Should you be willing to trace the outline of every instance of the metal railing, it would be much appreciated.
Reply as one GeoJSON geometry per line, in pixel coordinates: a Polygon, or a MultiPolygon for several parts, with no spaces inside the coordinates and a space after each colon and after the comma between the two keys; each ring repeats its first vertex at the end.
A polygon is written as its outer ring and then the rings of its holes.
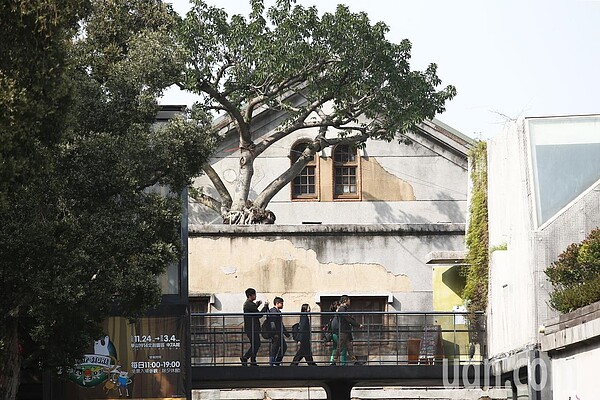
{"type": "MultiPolygon", "coordinates": [[[[360,328],[352,328],[354,352],[362,364],[370,365],[439,364],[445,359],[452,363],[466,363],[477,364],[482,363],[486,356],[485,329],[485,315],[450,312],[367,312],[362,311],[346,313],[364,326],[360,328]]],[[[191,353],[193,366],[228,366],[241,365],[240,358],[250,345],[243,326],[243,313],[191,313],[191,353]]],[[[335,344],[324,339],[323,328],[336,313],[331,312],[291,313],[281,313],[284,327],[290,332],[290,338],[281,335],[288,348],[281,365],[290,365],[298,346],[291,336],[291,327],[299,321],[300,315],[304,314],[309,317],[311,328],[310,332],[312,353],[315,361],[322,366],[330,363],[335,344]]],[[[272,340],[261,337],[261,345],[257,357],[258,364],[269,365],[269,348],[272,340]]],[[[306,363],[303,359],[300,366],[306,363]]]]}

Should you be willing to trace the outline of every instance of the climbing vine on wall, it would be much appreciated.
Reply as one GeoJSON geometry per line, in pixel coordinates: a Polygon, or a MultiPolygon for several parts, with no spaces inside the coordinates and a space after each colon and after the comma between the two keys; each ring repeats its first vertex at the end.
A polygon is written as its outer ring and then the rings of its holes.
{"type": "Polygon", "coordinates": [[[487,143],[479,140],[469,153],[469,158],[471,169],[472,194],[469,209],[469,221],[466,239],[467,250],[466,261],[468,265],[466,276],[466,283],[462,296],[467,302],[467,308],[470,312],[479,311],[485,311],[487,306],[489,245],[488,222],[487,181],[487,143]]]}

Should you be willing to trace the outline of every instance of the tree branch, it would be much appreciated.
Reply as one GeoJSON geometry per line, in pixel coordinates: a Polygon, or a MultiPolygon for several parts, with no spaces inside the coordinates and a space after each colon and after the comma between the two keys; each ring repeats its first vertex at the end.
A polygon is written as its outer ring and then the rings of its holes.
{"type": "Polygon", "coordinates": [[[312,104],[305,108],[304,112],[298,115],[288,128],[275,132],[261,141],[254,150],[255,157],[257,157],[264,151],[274,143],[292,133],[300,129],[309,127],[326,126],[323,124],[305,124],[304,122],[312,112],[314,112],[325,103],[333,98],[332,96],[324,96],[324,97],[312,103],[312,104]]]}
{"type": "Polygon", "coordinates": [[[219,83],[220,81],[223,77],[228,68],[232,67],[233,66],[233,62],[227,56],[225,57],[227,62],[221,66],[215,75],[214,87],[217,88],[219,87],[219,83]]]}
{"type": "Polygon", "coordinates": [[[195,201],[211,209],[220,214],[221,215],[222,203],[217,200],[206,194],[196,190],[197,191],[189,191],[189,196],[195,201]]]}
{"type": "Polygon", "coordinates": [[[327,129],[324,125],[320,130],[319,134],[316,139],[311,142],[304,150],[301,155],[291,167],[285,171],[268,185],[258,196],[254,201],[254,205],[262,209],[266,208],[266,207],[273,197],[278,192],[301,172],[306,165],[312,160],[315,154],[323,148],[321,146],[322,142],[317,138],[324,137],[327,129]]]}
{"type": "Polygon", "coordinates": [[[222,208],[227,211],[231,208],[232,202],[232,198],[229,192],[220,177],[210,164],[206,162],[202,168],[213,184],[215,188],[219,194],[221,198],[221,202],[219,204],[219,208],[214,210],[222,214],[222,208]]]}
{"type": "Polygon", "coordinates": [[[249,128],[249,125],[245,120],[243,116],[236,106],[229,101],[226,97],[210,84],[205,81],[198,86],[200,90],[206,93],[222,105],[227,112],[236,122],[236,123],[240,137],[240,146],[249,148],[253,146],[252,140],[249,128]]]}

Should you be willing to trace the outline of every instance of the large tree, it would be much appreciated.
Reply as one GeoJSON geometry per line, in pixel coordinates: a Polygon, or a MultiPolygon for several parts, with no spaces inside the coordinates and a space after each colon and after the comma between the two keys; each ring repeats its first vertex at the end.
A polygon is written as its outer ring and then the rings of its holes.
{"type": "Polygon", "coordinates": [[[181,88],[200,95],[202,100],[195,107],[207,112],[216,111],[228,118],[229,128],[239,135],[239,172],[234,192],[230,193],[216,172],[207,163],[204,168],[220,197],[214,198],[201,191],[195,193],[196,200],[220,213],[226,223],[257,223],[272,220],[265,209],[272,197],[298,174],[318,150],[341,143],[360,146],[368,139],[394,140],[423,120],[443,111],[445,102],[456,94],[453,86],[437,90],[441,82],[436,73],[436,65],[432,64],[424,71],[412,71],[409,64],[411,45],[407,39],[396,45],[385,38],[388,27],[382,23],[371,24],[365,13],[353,13],[345,6],[340,5],[335,12],[320,15],[315,7],[307,8],[294,4],[293,0],[281,0],[266,10],[262,0],[251,0],[252,11],[249,16],[235,15],[229,17],[223,10],[207,5],[203,0],[193,0],[194,5],[180,26],[179,39],[187,57],[187,69],[179,84],[181,88]],[[276,142],[301,129],[314,129],[315,137],[294,164],[266,187],[251,203],[249,197],[255,159],[276,142]],[[267,136],[255,143],[253,135],[253,120],[262,112],[286,113],[280,124],[267,136]]]}
{"type": "Polygon", "coordinates": [[[176,17],[172,10],[157,0],[71,2],[40,0],[19,2],[2,8],[2,29],[10,31],[12,43],[3,42],[3,49],[19,57],[2,58],[0,99],[11,108],[3,109],[2,120],[2,154],[1,173],[12,179],[2,192],[4,206],[0,208],[0,376],[1,399],[14,399],[22,366],[45,368],[71,365],[101,333],[100,324],[115,308],[124,316],[135,317],[156,305],[160,297],[158,278],[168,264],[180,259],[181,192],[198,173],[211,150],[211,140],[203,136],[210,119],[197,113],[191,118],[176,118],[169,125],[156,127],[157,96],[179,76],[183,65],[170,32],[176,17]],[[9,29],[5,23],[9,20],[17,25],[9,29]],[[56,29],[45,32],[46,23],[56,29]],[[34,109],[26,111],[29,99],[34,109]]]}

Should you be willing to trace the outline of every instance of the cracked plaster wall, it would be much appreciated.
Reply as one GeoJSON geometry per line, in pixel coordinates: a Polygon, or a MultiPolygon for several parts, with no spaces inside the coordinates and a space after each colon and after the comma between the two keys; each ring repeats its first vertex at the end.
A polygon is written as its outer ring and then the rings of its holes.
{"type": "Polygon", "coordinates": [[[298,311],[302,303],[309,303],[315,311],[319,310],[317,297],[318,293],[357,294],[391,294],[394,300],[388,310],[419,311],[432,310],[432,267],[423,263],[426,255],[433,248],[461,243],[462,235],[449,235],[442,240],[429,236],[292,236],[287,238],[223,237],[190,237],[190,295],[201,294],[213,294],[218,301],[214,311],[239,312],[245,297],[243,293],[247,287],[254,287],[259,293],[258,299],[271,301],[277,295],[284,297],[286,310],[298,311]]]}

